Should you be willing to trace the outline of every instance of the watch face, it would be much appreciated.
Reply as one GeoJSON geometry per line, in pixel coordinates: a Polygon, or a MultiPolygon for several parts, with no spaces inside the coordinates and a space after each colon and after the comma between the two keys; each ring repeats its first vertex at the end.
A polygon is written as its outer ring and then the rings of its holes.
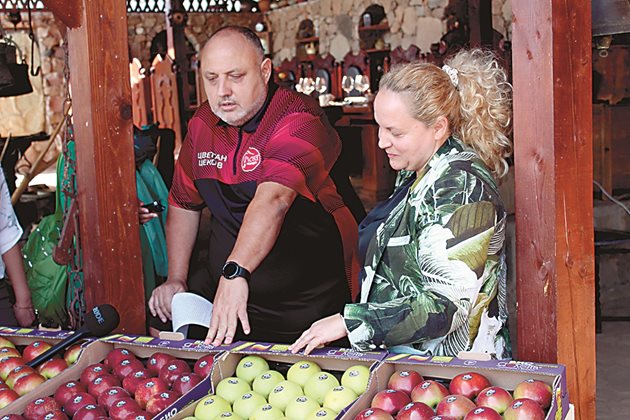
{"type": "Polygon", "coordinates": [[[237,274],[238,270],[238,266],[236,263],[232,262],[227,262],[229,263],[226,263],[223,269],[223,271],[224,277],[228,278],[232,278],[237,274]]]}

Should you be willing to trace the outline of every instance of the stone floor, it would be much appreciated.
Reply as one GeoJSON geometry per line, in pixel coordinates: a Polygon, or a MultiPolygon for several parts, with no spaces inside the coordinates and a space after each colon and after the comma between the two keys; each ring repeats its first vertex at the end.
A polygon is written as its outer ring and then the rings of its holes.
{"type": "Polygon", "coordinates": [[[630,330],[630,322],[603,322],[602,333],[597,334],[597,367],[597,388],[596,392],[597,420],[625,420],[630,419],[630,385],[628,380],[630,376],[630,330]]]}

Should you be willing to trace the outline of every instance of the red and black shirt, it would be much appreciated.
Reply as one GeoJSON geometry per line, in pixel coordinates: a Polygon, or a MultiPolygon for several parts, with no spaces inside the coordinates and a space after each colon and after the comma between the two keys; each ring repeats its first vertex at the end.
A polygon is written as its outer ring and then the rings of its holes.
{"type": "Polygon", "coordinates": [[[340,152],[341,145],[337,134],[313,99],[271,84],[267,99],[261,110],[248,122],[240,127],[230,126],[217,117],[206,102],[198,109],[190,122],[187,136],[181,149],[169,198],[169,205],[197,211],[207,206],[212,214],[209,255],[209,281],[208,298],[213,298],[222,267],[233,248],[248,205],[253,198],[258,184],[271,181],[293,189],[298,195],[286,216],[276,243],[268,255],[251,275],[248,310],[253,333],[247,338],[289,342],[295,339],[316,320],[341,311],[350,298],[349,286],[355,277],[353,264],[357,239],[357,224],[338,192],[329,174],[340,152]]]}

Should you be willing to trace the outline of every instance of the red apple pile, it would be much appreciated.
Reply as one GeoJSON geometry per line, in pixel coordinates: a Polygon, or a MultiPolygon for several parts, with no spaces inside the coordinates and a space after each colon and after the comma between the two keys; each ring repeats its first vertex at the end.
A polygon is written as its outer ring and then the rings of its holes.
{"type": "MultiPolygon", "coordinates": [[[[113,349],[102,362],[89,365],[81,373],[79,379],[67,382],[58,387],[53,396],[36,399],[28,404],[22,416],[27,420],[54,419],[68,419],[89,420],[103,418],[119,420],[151,418],[172,404],[183,394],[191,389],[210,373],[209,369],[197,368],[191,369],[187,362],[161,352],[155,353],[144,363],[131,352],[125,349],[113,349]]],[[[198,360],[197,365],[212,366],[214,355],[207,355],[198,360]]]]}
{"type": "Polygon", "coordinates": [[[370,408],[363,410],[354,420],[427,420],[435,418],[448,419],[483,420],[544,420],[552,399],[552,390],[549,385],[541,381],[529,379],[518,384],[512,394],[503,388],[492,385],[487,378],[476,372],[463,373],[452,378],[448,386],[433,380],[426,380],[417,372],[410,370],[398,370],[389,377],[387,389],[380,391],[373,397],[370,408]]]}
{"type": "Polygon", "coordinates": [[[26,365],[30,361],[34,359],[52,347],[49,343],[39,340],[34,341],[23,348],[21,352],[16,348],[14,343],[5,337],[0,337],[0,410],[21,396],[29,392],[40,384],[60,373],[76,361],[81,350],[80,345],[76,345],[67,350],[63,358],[54,357],[40,365],[36,370],[26,365]]]}

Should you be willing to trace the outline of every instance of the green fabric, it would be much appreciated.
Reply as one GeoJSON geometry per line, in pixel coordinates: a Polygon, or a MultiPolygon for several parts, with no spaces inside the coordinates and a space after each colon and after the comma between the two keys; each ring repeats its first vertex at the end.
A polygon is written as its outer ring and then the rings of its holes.
{"type": "MultiPolygon", "coordinates": [[[[361,303],[345,305],[344,316],[351,344],[359,351],[404,345],[413,347],[422,355],[456,356],[461,351],[469,350],[488,353],[498,358],[510,357],[510,346],[507,340],[507,298],[505,252],[504,246],[506,214],[492,176],[476,154],[452,137],[438,151],[428,163],[426,172],[414,182],[406,196],[378,227],[368,247],[362,278],[361,303]]],[[[400,184],[412,174],[401,173],[400,184]]]]}
{"type": "MultiPolygon", "coordinates": [[[[55,323],[61,326],[67,325],[66,298],[66,288],[67,282],[66,267],[56,264],[52,257],[53,250],[58,243],[63,225],[63,214],[60,203],[59,184],[57,190],[56,213],[43,217],[35,230],[29,236],[22,250],[24,259],[25,271],[29,287],[31,291],[33,305],[38,312],[40,321],[45,324],[55,323]]],[[[60,158],[57,164],[57,171],[63,167],[60,158]]]]}

